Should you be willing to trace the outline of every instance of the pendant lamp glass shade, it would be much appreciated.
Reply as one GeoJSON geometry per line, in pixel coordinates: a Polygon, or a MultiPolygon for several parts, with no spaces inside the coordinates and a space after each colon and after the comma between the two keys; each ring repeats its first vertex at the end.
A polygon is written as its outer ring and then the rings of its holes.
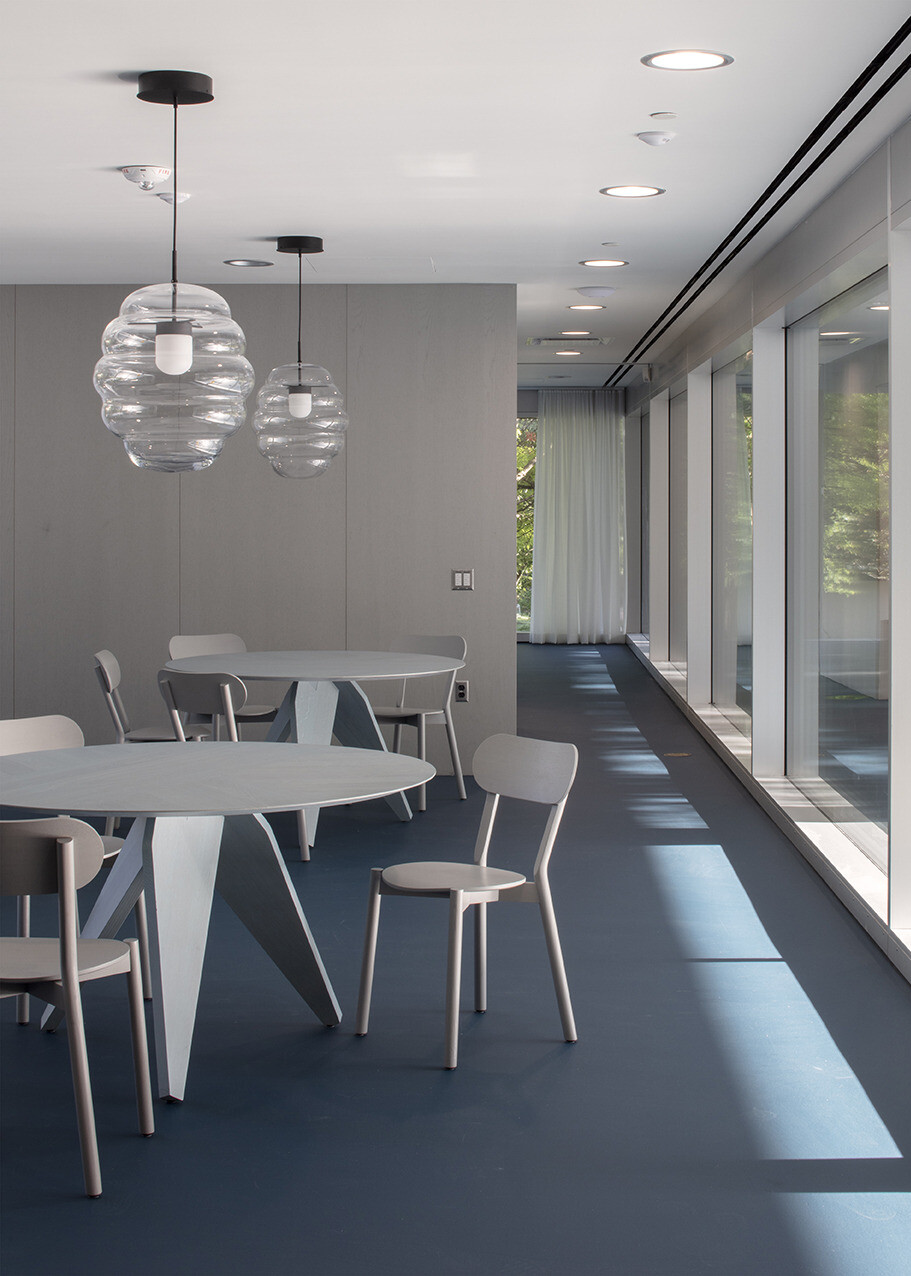
{"type": "Polygon", "coordinates": [[[243,425],[246,415],[245,401],[254,386],[254,371],[245,357],[245,335],[231,317],[229,305],[218,293],[198,285],[162,283],[141,288],[128,296],[102,336],[102,357],[95,367],[94,384],[103,401],[102,416],[108,430],[122,438],[130,460],[139,467],[174,472],[201,470],[211,465],[227,439],[243,425]]]}
{"type": "Polygon", "coordinates": [[[312,477],[325,472],[333,459],[344,447],[348,420],[341,395],[326,368],[302,363],[302,255],[323,252],[323,240],[315,236],[282,236],[277,239],[277,251],[298,254],[298,303],[297,362],[276,368],[270,373],[258,394],[253,423],[260,452],[268,459],[277,474],[291,478],[312,477]]]}
{"type": "MultiPolygon", "coordinates": [[[[149,285],[130,294],[102,336],[102,357],[95,366],[94,385],[103,402],[102,415],[106,427],[122,439],[129,458],[137,467],[172,472],[207,469],[220,453],[225,440],[242,426],[246,415],[245,401],[254,386],[253,369],[244,356],[245,338],[223,297],[206,287],[177,282],[177,210],[179,199],[172,201],[171,282],[149,285]]],[[[152,71],[139,75],[139,99],[173,107],[173,179],[177,192],[177,123],[179,106],[213,101],[211,78],[199,73],[180,71],[152,71]]]]}
{"type": "Polygon", "coordinates": [[[315,365],[296,363],[274,369],[259,392],[253,422],[259,449],[279,475],[291,478],[313,477],[326,471],[334,457],[344,449],[348,418],[344,410],[342,397],[326,369],[315,365]],[[309,410],[305,415],[298,415],[310,399],[309,410]]]}

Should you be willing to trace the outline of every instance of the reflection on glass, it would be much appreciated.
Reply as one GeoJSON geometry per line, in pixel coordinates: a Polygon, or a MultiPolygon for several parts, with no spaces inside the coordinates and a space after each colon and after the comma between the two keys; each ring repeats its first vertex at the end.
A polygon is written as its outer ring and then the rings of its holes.
{"type": "Polygon", "coordinates": [[[641,501],[640,506],[641,528],[641,579],[640,583],[641,631],[647,637],[650,633],[649,589],[650,585],[650,528],[649,511],[650,473],[649,416],[645,414],[641,417],[640,436],[640,449],[641,501]]]}
{"type": "Polygon", "coordinates": [[[671,399],[669,406],[669,542],[668,550],[669,576],[669,660],[678,670],[685,673],[687,657],[687,400],[685,392],[671,399]]]}
{"type": "Polygon", "coordinates": [[[886,304],[885,279],[880,274],[789,329],[791,507],[789,737],[788,771],[828,816],[843,825],[868,854],[885,869],[885,839],[869,826],[886,831],[888,815],[889,582],[889,486],[888,313],[870,306],[886,304]]]}
{"type": "Polygon", "coordinates": [[[713,373],[713,637],[712,642],[713,702],[745,736],[751,735],[752,687],[752,351],[713,373]]]}

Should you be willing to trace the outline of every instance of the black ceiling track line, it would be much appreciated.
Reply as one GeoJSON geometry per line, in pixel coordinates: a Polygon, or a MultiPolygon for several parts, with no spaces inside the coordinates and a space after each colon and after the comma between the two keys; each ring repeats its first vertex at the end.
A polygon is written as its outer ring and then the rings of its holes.
{"type": "MultiPolygon", "coordinates": [[[[631,349],[623,362],[623,367],[630,367],[642,350],[648,348],[645,344],[666,317],[722,253],[813,147],[911,33],[911,18],[894,35],[808,136],[733,229],[694,273],[661,314],[631,349]]],[[[868,104],[868,111],[883,95],[881,90],[868,104]]],[[[862,119],[862,114],[852,122],[848,132],[862,119]]],[[[807,172],[807,176],[819,166],[818,160],[807,172]]],[[[890,89],[896,80],[893,75],[887,83],[890,89]]],[[[839,144],[847,134],[844,130],[839,136],[839,144]]],[[[827,148],[826,158],[832,151],[827,148]]],[[[796,185],[791,188],[791,193],[797,189],[796,185]]],[[[746,238],[740,248],[748,243],[746,238]]]]}
{"type": "MultiPolygon", "coordinates": [[[[852,118],[811,164],[703,281],[676,313],[670,316],[644,347],[641,340],[636,349],[639,355],[661,337],[705,290],[717,276],[742,250],[823,163],[880,101],[911,68],[911,56],[908,56],[867,102],[852,118]]],[[[633,364],[625,361],[622,371],[613,374],[606,384],[609,389],[633,364]]]]}

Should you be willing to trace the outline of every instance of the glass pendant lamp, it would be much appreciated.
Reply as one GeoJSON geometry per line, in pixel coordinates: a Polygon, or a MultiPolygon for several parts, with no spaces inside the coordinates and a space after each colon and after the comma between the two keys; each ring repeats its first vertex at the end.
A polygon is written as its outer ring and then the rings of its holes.
{"type": "Polygon", "coordinates": [[[299,259],[298,282],[298,321],[297,362],[272,369],[258,395],[253,422],[259,449],[279,475],[294,478],[312,477],[325,472],[333,459],[344,447],[348,420],[341,395],[326,368],[302,362],[302,256],[323,251],[323,240],[314,236],[282,236],[277,239],[277,251],[297,254],[299,259]]]}
{"type": "Polygon", "coordinates": [[[141,468],[173,472],[207,469],[220,452],[226,439],[245,423],[247,397],[254,386],[253,368],[244,356],[246,339],[239,325],[232,320],[229,305],[218,293],[198,285],[177,282],[177,106],[213,101],[211,78],[197,73],[178,71],[154,71],[139,75],[139,99],[173,106],[173,178],[171,282],[150,285],[131,292],[102,336],[102,357],[95,366],[94,385],[103,402],[102,415],[106,427],[121,438],[131,462],[141,468]]]}

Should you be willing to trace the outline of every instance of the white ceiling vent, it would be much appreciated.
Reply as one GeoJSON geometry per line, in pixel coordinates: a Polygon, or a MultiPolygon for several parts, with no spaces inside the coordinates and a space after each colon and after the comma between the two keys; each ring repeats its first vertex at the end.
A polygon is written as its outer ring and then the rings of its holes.
{"type": "Polygon", "coordinates": [[[611,339],[592,336],[574,336],[570,338],[566,336],[556,336],[552,337],[526,337],[526,345],[532,347],[542,347],[561,346],[565,347],[569,344],[576,346],[585,346],[590,347],[606,345],[611,339]]]}

